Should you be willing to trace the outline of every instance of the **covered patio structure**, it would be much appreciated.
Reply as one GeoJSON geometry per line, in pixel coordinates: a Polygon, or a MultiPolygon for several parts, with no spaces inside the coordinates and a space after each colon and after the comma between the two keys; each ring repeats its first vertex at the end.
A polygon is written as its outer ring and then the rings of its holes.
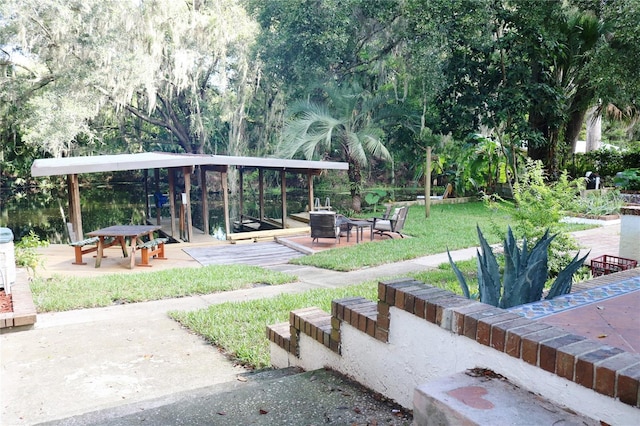
{"type": "MultiPolygon", "coordinates": [[[[287,196],[286,173],[301,174],[307,176],[308,200],[309,209],[313,208],[314,200],[313,177],[318,175],[324,170],[348,170],[348,164],[341,162],[315,161],[199,154],[187,154],[157,152],[122,154],[38,159],[32,164],[31,171],[33,177],[66,175],[69,199],[69,218],[75,239],[84,239],[80,201],[79,174],[139,170],[154,170],[155,182],[155,191],[159,189],[159,169],[168,169],[169,205],[171,221],[169,233],[176,240],[191,241],[193,236],[191,201],[192,174],[198,169],[202,203],[203,231],[209,236],[209,209],[207,181],[207,172],[219,172],[220,177],[226,239],[229,240],[252,237],[243,232],[234,234],[230,217],[229,188],[228,175],[230,167],[235,167],[239,172],[239,210],[241,223],[243,214],[243,184],[245,171],[257,170],[259,183],[259,221],[265,220],[264,199],[265,190],[264,175],[265,170],[274,170],[280,174],[282,206],[282,229],[286,229],[287,207],[287,196]],[[184,190],[181,200],[182,205],[179,213],[183,214],[186,224],[183,235],[178,236],[178,230],[176,226],[177,211],[176,200],[176,176],[180,172],[184,180],[184,190]]],[[[160,224],[160,211],[156,208],[157,224],[160,224]]],[[[148,203],[148,188],[146,198],[148,203]]]]}

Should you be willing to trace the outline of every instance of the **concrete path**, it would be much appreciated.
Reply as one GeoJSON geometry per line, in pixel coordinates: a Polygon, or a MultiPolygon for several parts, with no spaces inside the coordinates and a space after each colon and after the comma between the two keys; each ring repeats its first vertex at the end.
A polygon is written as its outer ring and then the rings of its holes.
{"type": "MultiPolygon", "coordinates": [[[[167,316],[167,311],[200,309],[212,304],[269,297],[284,293],[304,292],[310,289],[339,287],[369,280],[379,280],[435,267],[448,260],[446,253],[350,272],[336,272],[295,265],[278,265],[271,268],[296,274],[300,282],[280,286],[255,288],[211,295],[57,313],[39,314],[33,330],[4,332],[1,337],[0,425],[25,425],[54,420],[199,389],[218,384],[233,382],[242,386],[245,369],[236,365],[216,348],[181,327],[167,316]]],[[[584,232],[583,237],[603,241],[611,236],[608,250],[617,250],[613,242],[620,229],[615,224],[584,232]]],[[[452,252],[455,261],[475,256],[476,248],[452,252]]],[[[198,266],[185,258],[185,266],[198,266]]]]}

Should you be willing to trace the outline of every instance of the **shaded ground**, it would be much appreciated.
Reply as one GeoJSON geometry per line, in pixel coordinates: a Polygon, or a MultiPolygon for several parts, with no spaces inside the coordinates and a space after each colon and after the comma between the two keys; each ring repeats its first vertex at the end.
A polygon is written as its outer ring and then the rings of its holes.
{"type": "Polygon", "coordinates": [[[296,369],[274,370],[243,376],[245,383],[241,386],[234,384],[201,389],[155,400],[123,406],[115,410],[104,410],[48,423],[49,426],[91,425],[120,426],[151,424],[228,425],[318,425],[322,424],[363,426],[368,425],[410,425],[412,421],[411,413],[384,397],[371,391],[335,372],[328,370],[318,370],[298,374],[296,369]]]}

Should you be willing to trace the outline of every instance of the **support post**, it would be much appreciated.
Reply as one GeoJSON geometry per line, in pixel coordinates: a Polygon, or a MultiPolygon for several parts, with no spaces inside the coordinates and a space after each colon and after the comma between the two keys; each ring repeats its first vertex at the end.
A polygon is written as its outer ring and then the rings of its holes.
{"type": "Polygon", "coordinates": [[[431,191],[431,180],[432,182],[431,173],[431,163],[432,147],[428,146],[427,145],[426,152],[425,179],[425,217],[429,219],[430,213],[430,209],[431,199],[430,195],[431,191]]]}
{"type": "MultiPolygon", "coordinates": [[[[154,195],[159,193],[160,191],[160,170],[156,168],[154,171],[155,188],[154,195]]],[[[158,207],[157,202],[156,200],[156,223],[159,227],[161,224],[161,207],[158,207]]]]}
{"type": "Polygon", "coordinates": [[[69,214],[73,229],[75,240],[84,240],[82,226],[82,221],[80,205],[79,184],[78,174],[68,175],[69,209],[69,214]]]}
{"type": "Polygon", "coordinates": [[[174,238],[177,232],[175,222],[176,220],[176,216],[175,193],[175,168],[171,168],[168,170],[169,190],[170,214],[171,216],[171,234],[174,238]]]}
{"type": "Polygon", "coordinates": [[[148,169],[145,169],[143,172],[145,200],[145,206],[146,218],[150,220],[150,210],[149,195],[148,178],[149,178],[148,174],[148,169]]]}
{"type": "Polygon", "coordinates": [[[281,187],[282,209],[282,229],[286,228],[287,207],[286,190],[286,172],[283,168],[283,170],[281,170],[281,187]]]}
{"type": "Polygon", "coordinates": [[[229,241],[231,232],[229,212],[229,206],[228,183],[228,174],[226,168],[225,171],[221,172],[222,197],[223,199],[223,209],[225,228],[225,236],[229,241]]]}
{"type": "Polygon", "coordinates": [[[314,201],[314,194],[313,177],[313,173],[309,170],[307,174],[308,186],[308,210],[309,212],[313,211],[314,201]]]}
{"type": "Polygon", "coordinates": [[[239,178],[239,213],[240,223],[241,229],[240,227],[241,230],[243,225],[244,205],[244,169],[241,167],[238,168],[239,178]]]}
{"type": "Polygon", "coordinates": [[[261,221],[265,219],[265,215],[264,192],[264,169],[260,168],[259,171],[259,217],[261,221]]]}
{"type": "Polygon", "coordinates": [[[201,192],[203,226],[203,230],[205,235],[210,235],[209,222],[209,215],[208,192],[206,174],[206,168],[202,166],[200,168],[201,192]]]}
{"type": "Polygon", "coordinates": [[[187,237],[187,241],[192,241],[193,229],[190,194],[191,188],[191,180],[192,166],[187,167],[183,167],[184,181],[186,197],[187,201],[186,206],[187,237]]]}

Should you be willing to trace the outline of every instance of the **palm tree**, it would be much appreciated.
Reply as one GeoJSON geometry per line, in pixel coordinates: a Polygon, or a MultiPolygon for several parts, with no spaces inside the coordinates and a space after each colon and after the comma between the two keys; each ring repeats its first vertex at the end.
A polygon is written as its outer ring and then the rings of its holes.
{"type": "Polygon", "coordinates": [[[382,141],[384,134],[382,130],[377,124],[376,113],[385,102],[383,98],[377,97],[357,86],[350,86],[343,88],[325,88],[326,101],[323,105],[309,100],[296,102],[289,108],[277,154],[284,158],[292,158],[298,155],[308,160],[330,158],[338,156],[349,164],[348,175],[352,200],[352,209],[356,212],[361,212],[362,176],[362,169],[367,166],[369,157],[388,160],[392,157],[382,141]]]}

